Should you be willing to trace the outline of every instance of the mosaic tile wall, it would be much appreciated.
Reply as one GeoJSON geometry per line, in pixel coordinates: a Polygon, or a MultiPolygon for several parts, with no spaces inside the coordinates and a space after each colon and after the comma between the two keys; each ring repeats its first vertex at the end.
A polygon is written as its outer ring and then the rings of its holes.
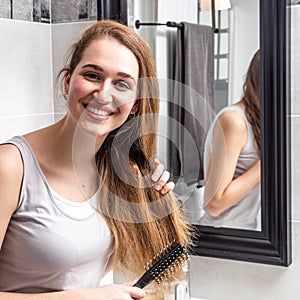
{"type": "Polygon", "coordinates": [[[97,19],[97,0],[69,0],[65,1],[57,0],[1,0],[0,13],[0,18],[46,23],[58,23],[82,21],[89,21],[97,19]]]}
{"type": "Polygon", "coordinates": [[[97,0],[70,0],[66,1],[56,0],[51,0],[51,18],[53,23],[69,22],[74,21],[82,21],[86,20],[89,21],[97,19],[97,0]]]}

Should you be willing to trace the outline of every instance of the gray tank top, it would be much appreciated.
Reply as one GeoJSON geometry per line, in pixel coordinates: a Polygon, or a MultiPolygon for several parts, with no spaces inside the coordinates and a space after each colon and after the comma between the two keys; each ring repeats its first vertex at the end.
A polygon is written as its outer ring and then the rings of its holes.
{"type": "Polygon", "coordinates": [[[24,174],[19,203],[17,208],[10,221],[0,252],[0,291],[7,291],[29,293],[37,293],[82,288],[93,288],[98,287],[102,276],[112,253],[113,245],[112,235],[105,221],[95,210],[96,195],[90,199],[79,203],[64,199],[51,190],[34,154],[30,146],[23,137],[15,137],[6,142],[17,146],[23,158],[24,174]]]}
{"type": "MultiPolygon", "coordinates": [[[[204,225],[218,227],[227,227],[256,230],[258,225],[257,223],[258,213],[260,209],[261,205],[260,184],[257,184],[248,194],[235,205],[222,213],[217,217],[213,217],[206,213],[200,218],[199,224],[204,225]]],[[[237,111],[241,112],[246,123],[248,132],[248,138],[245,146],[240,153],[237,163],[236,169],[234,174],[234,178],[237,178],[254,165],[259,159],[255,146],[255,142],[252,128],[246,117],[244,110],[235,105],[223,108],[217,115],[216,118],[209,131],[205,145],[204,158],[204,169],[206,173],[210,156],[213,137],[213,130],[216,122],[221,115],[222,114],[227,111],[237,111]]]]}

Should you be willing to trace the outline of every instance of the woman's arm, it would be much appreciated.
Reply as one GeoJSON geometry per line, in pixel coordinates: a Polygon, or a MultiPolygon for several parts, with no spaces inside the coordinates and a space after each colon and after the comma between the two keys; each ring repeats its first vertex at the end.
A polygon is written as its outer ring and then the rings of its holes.
{"type": "Polygon", "coordinates": [[[124,284],[125,285],[106,285],[98,288],[90,289],[80,289],[57,292],[43,293],[32,294],[0,292],[0,300],[75,300],[115,300],[142,299],[145,297],[145,293],[142,289],[124,284]]]}
{"type": "Polygon", "coordinates": [[[237,178],[233,179],[234,174],[239,156],[241,151],[245,145],[247,140],[247,126],[243,117],[239,112],[225,112],[220,118],[214,130],[213,145],[206,176],[206,181],[204,197],[204,209],[212,216],[217,216],[240,201],[260,180],[260,160],[256,163],[248,170],[243,174],[237,178]]]}
{"type": "Polygon", "coordinates": [[[3,242],[10,219],[17,207],[20,193],[23,174],[23,165],[21,156],[18,149],[12,145],[8,144],[6,145],[1,145],[0,148],[0,251],[3,242]]]}

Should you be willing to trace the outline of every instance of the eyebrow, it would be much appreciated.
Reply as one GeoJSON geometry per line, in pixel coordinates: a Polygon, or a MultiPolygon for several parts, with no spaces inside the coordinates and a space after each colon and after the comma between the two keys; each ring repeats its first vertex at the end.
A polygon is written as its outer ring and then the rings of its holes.
{"type": "MultiPolygon", "coordinates": [[[[97,71],[104,72],[104,69],[101,67],[97,65],[93,64],[87,64],[82,67],[83,68],[91,68],[97,71]]],[[[136,84],[136,82],[135,78],[131,75],[127,73],[123,72],[119,72],[116,74],[124,78],[127,78],[132,79],[136,84]]]]}

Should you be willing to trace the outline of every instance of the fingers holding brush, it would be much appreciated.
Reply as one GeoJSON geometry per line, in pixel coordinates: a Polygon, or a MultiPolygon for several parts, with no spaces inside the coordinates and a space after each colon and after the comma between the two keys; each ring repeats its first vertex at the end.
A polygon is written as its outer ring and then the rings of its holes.
{"type": "Polygon", "coordinates": [[[133,282],[130,282],[122,284],[123,286],[128,287],[130,288],[128,289],[130,293],[129,293],[131,298],[127,298],[130,299],[139,300],[144,298],[146,294],[141,288],[133,286],[135,282],[136,281],[131,281],[133,282]]]}

